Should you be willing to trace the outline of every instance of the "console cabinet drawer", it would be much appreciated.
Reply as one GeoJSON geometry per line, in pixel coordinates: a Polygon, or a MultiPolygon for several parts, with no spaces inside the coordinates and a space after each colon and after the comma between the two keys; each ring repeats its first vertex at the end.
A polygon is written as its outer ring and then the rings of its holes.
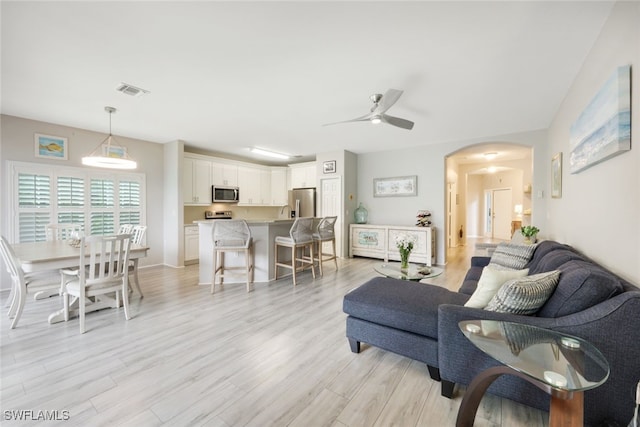
{"type": "Polygon", "coordinates": [[[396,246],[396,236],[403,234],[413,235],[416,239],[416,242],[410,256],[410,262],[421,263],[431,266],[436,263],[435,254],[435,230],[431,227],[419,227],[384,225],[353,224],[350,227],[350,246],[349,257],[360,256],[383,259],[385,262],[391,260],[400,260],[399,252],[396,246]]]}

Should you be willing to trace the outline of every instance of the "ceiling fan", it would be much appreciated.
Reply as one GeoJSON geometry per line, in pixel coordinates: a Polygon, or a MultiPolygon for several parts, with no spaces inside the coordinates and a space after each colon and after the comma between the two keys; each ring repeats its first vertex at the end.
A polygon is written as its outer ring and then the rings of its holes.
{"type": "Polygon", "coordinates": [[[353,119],[349,120],[325,124],[324,126],[332,125],[342,123],[365,121],[369,121],[374,124],[385,123],[405,129],[410,130],[414,127],[414,123],[408,120],[387,115],[385,112],[396,103],[403,93],[403,90],[389,89],[384,95],[380,94],[374,94],[370,96],[370,98],[374,105],[372,107],[369,114],[353,119]]]}

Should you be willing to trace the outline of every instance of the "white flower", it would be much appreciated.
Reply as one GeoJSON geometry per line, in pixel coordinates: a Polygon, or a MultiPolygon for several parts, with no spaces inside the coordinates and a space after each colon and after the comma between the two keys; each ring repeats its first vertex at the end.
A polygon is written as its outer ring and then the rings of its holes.
{"type": "Polygon", "coordinates": [[[414,245],[416,242],[416,236],[411,234],[398,234],[395,239],[396,245],[399,250],[412,250],[414,245]]]}

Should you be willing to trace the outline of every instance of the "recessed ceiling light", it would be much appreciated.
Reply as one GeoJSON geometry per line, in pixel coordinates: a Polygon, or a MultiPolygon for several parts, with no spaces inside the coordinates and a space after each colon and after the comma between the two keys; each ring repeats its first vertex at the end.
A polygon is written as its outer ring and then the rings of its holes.
{"type": "Polygon", "coordinates": [[[496,158],[498,154],[497,152],[487,152],[489,153],[484,153],[483,157],[484,156],[486,160],[492,160],[496,158]]]}
{"type": "Polygon", "coordinates": [[[489,168],[487,169],[489,173],[495,173],[496,171],[496,167],[494,166],[489,166],[491,167],[487,167],[489,168]]]}

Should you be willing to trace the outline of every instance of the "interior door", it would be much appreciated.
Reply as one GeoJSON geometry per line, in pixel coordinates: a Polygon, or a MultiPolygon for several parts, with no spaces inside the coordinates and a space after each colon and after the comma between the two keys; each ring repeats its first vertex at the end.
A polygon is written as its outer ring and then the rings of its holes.
{"type": "Polygon", "coordinates": [[[507,240],[511,240],[511,217],[512,195],[511,189],[501,189],[493,191],[493,206],[492,210],[493,220],[493,238],[507,240]]]}
{"type": "Polygon", "coordinates": [[[342,249],[343,233],[342,233],[344,221],[341,215],[341,202],[342,198],[341,187],[341,178],[330,178],[328,179],[321,179],[321,212],[320,216],[337,216],[337,219],[334,228],[336,239],[336,251],[338,257],[342,257],[342,249]]]}

